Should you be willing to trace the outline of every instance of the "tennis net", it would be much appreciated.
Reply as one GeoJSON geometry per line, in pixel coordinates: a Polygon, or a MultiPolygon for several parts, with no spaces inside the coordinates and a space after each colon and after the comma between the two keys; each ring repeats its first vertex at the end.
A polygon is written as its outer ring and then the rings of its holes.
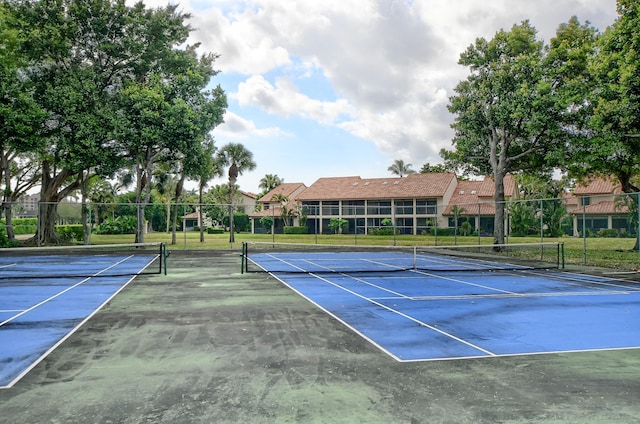
{"type": "Polygon", "coordinates": [[[563,244],[554,242],[510,244],[438,246],[353,246],[310,244],[298,244],[255,242],[247,242],[243,244],[242,259],[242,272],[309,273],[357,273],[405,271],[409,270],[424,271],[485,271],[563,268],[563,244]]]}
{"type": "Polygon", "coordinates": [[[166,259],[168,255],[164,243],[131,243],[127,244],[91,245],[36,247],[0,248],[0,280],[15,279],[70,278],[133,276],[143,274],[155,274],[166,273],[166,259]]]}

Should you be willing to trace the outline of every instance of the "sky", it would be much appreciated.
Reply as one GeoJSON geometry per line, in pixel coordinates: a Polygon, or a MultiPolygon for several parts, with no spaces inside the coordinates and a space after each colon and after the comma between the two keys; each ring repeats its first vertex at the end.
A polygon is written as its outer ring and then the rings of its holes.
{"type": "MultiPolygon", "coordinates": [[[[220,55],[214,64],[219,73],[212,80],[212,86],[220,85],[227,94],[228,106],[223,123],[212,132],[218,146],[239,142],[252,153],[257,166],[254,171],[242,173],[237,180],[242,191],[260,193],[259,182],[267,174],[276,175],[288,183],[303,183],[309,186],[320,177],[354,176],[380,178],[393,176],[387,169],[398,158],[417,171],[425,164],[443,163],[439,153],[442,148],[451,149],[453,115],[446,110],[454,87],[468,76],[468,69],[457,63],[461,53],[478,38],[491,39],[499,31],[528,20],[538,31],[538,38],[547,44],[560,24],[575,16],[603,31],[617,18],[615,0],[231,0],[182,0],[177,3],[181,12],[192,14],[188,22],[194,29],[188,44],[201,43],[199,50],[220,55]]],[[[147,7],[165,7],[166,0],[144,0],[147,7]]],[[[212,181],[209,186],[225,183],[226,178],[212,181]]]]}

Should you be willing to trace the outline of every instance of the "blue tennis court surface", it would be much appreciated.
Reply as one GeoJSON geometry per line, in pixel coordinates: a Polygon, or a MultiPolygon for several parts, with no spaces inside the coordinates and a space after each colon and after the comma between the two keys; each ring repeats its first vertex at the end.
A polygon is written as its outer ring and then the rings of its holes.
{"type": "MultiPolygon", "coordinates": [[[[455,259],[459,272],[404,270],[393,272],[348,272],[350,258],[350,254],[332,253],[310,253],[306,255],[286,253],[259,253],[249,256],[251,261],[342,322],[399,361],[418,361],[594,350],[640,348],[640,285],[636,282],[564,272],[559,270],[539,270],[486,261],[467,262],[460,258],[455,259]]],[[[387,254],[367,252],[359,258],[387,271],[398,263],[387,254]]],[[[404,268],[407,263],[400,262],[399,268],[404,268]]]]}
{"type": "Polygon", "coordinates": [[[0,256],[0,388],[10,387],[71,334],[131,281],[134,276],[157,259],[157,255],[118,255],[111,254],[55,257],[47,255],[24,257],[0,256]],[[72,275],[86,274],[88,277],[52,277],[65,274],[72,275]]]}

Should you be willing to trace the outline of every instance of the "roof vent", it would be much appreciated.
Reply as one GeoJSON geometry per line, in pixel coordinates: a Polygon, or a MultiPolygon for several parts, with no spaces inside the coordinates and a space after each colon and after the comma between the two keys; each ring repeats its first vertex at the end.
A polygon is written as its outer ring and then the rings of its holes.
{"type": "Polygon", "coordinates": [[[358,182],[354,182],[353,185],[354,186],[358,186],[358,182]]]}
{"type": "Polygon", "coordinates": [[[389,183],[386,181],[385,181],[381,184],[386,185],[389,183]]]}
{"type": "Polygon", "coordinates": [[[476,190],[472,190],[471,193],[472,195],[476,195],[477,193],[477,191],[476,190]]]}
{"type": "Polygon", "coordinates": [[[463,190],[459,191],[459,193],[460,195],[464,195],[465,194],[464,190],[463,190]]]}
{"type": "Polygon", "coordinates": [[[399,183],[399,181],[395,181],[394,184],[394,185],[398,185],[399,183]]]}
{"type": "Polygon", "coordinates": [[[365,182],[364,185],[367,186],[371,183],[368,182],[365,182]]]}

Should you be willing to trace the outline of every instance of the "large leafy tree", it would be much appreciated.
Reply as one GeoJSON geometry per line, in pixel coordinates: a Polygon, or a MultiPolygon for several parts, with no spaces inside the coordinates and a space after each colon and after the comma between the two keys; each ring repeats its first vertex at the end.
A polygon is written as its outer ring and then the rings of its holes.
{"type": "Polygon", "coordinates": [[[40,241],[44,243],[57,242],[54,228],[57,204],[60,200],[80,188],[82,184],[94,174],[108,176],[123,166],[126,157],[114,140],[114,116],[119,104],[114,100],[129,81],[137,78],[142,80],[164,60],[175,45],[184,42],[188,29],[183,23],[183,16],[175,12],[175,6],[147,11],[141,2],[129,8],[123,0],[70,0],[48,1],[25,0],[20,2],[6,2],[14,7],[23,24],[20,28],[26,40],[23,51],[31,64],[25,71],[33,83],[40,106],[48,112],[46,127],[48,136],[42,149],[38,150],[42,165],[41,200],[45,206],[41,212],[40,241]]]}
{"type": "MultiPolygon", "coordinates": [[[[500,30],[491,41],[480,38],[461,55],[459,63],[470,68],[470,76],[455,87],[456,95],[450,98],[449,110],[456,115],[453,127],[455,131],[454,144],[456,151],[444,153],[445,159],[476,175],[491,175],[494,179],[496,208],[494,231],[494,244],[504,243],[504,178],[507,173],[525,172],[542,175],[549,172],[556,163],[559,156],[556,152],[563,148],[568,139],[565,123],[568,119],[567,80],[563,74],[564,70],[552,69],[547,62],[552,55],[536,37],[536,29],[525,21],[508,31],[500,30]]],[[[575,36],[575,41],[579,46],[581,41],[575,36]]],[[[581,27],[575,19],[572,24],[581,27]]]]}
{"type": "MultiPolygon", "coordinates": [[[[617,0],[618,19],[604,33],[598,40],[597,48],[591,58],[589,70],[593,78],[592,84],[588,86],[589,92],[586,97],[592,113],[588,128],[582,133],[583,137],[572,143],[570,155],[571,161],[567,166],[572,176],[579,178],[591,175],[614,176],[619,182],[625,194],[640,192],[640,183],[638,179],[640,172],[640,31],[640,2],[636,0],[617,0]]],[[[629,197],[635,205],[630,209],[637,210],[638,195],[629,197]]],[[[637,241],[635,251],[640,247],[637,241]]]]}
{"type": "Polygon", "coordinates": [[[573,144],[572,161],[567,165],[573,176],[582,177],[590,174],[613,175],[620,181],[624,193],[640,192],[639,184],[633,179],[640,174],[640,31],[640,2],[636,0],[618,0],[617,5],[619,16],[615,23],[605,31],[598,41],[596,53],[592,55],[589,69],[594,78],[593,84],[589,86],[590,92],[587,96],[592,113],[589,127],[585,137],[573,144]]]}
{"type": "Polygon", "coordinates": [[[38,106],[33,97],[33,86],[21,70],[28,66],[27,58],[20,52],[25,41],[24,36],[18,29],[21,24],[15,10],[0,2],[0,187],[2,187],[2,209],[6,224],[8,239],[14,239],[15,235],[12,224],[12,204],[36,184],[39,176],[39,166],[28,153],[41,144],[39,128],[45,117],[44,111],[38,106]]]}

